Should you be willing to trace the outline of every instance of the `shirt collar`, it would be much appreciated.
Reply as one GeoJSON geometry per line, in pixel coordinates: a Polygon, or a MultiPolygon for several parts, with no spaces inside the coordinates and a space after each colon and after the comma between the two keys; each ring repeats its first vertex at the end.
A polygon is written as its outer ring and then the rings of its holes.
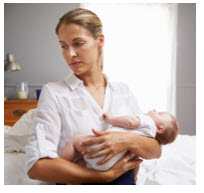
{"type": "Polygon", "coordinates": [[[64,79],[65,82],[70,89],[71,87],[71,90],[73,90],[80,85],[84,84],[83,83],[83,81],[82,81],[78,78],[72,73],[72,72],[68,74],[64,79]]]}
{"type": "MultiPolygon", "coordinates": [[[[73,90],[78,87],[78,86],[83,85],[83,81],[81,80],[77,77],[72,73],[72,72],[68,74],[64,79],[65,82],[70,89],[71,87],[71,90],[73,90]]],[[[104,77],[105,78],[107,82],[107,86],[109,86],[114,92],[114,88],[112,84],[109,80],[108,76],[107,75],[103,73],[104,77]]]]}
{"type": "Polygon", "coordinates": [[[106,78],[107,86],[109,86],[114,92],[114,88],[107,75],[103,73],[105,80],[106,78]]]}

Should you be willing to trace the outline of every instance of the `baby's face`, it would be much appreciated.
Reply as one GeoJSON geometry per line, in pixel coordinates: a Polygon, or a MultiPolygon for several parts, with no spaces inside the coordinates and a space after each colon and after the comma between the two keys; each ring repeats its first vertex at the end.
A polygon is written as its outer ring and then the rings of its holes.
{"type": "Polygon", "coordinates": [[[170,117],[168,112],[158,112],[155,110],[151,110],[146,114],[149,116],[153,119],[157,127],[162,125],[165,129],[166,128],[169,122],[170,117]]]}

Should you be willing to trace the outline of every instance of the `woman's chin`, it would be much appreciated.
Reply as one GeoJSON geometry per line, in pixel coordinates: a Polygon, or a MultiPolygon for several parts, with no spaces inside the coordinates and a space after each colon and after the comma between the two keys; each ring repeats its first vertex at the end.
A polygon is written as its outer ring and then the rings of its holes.
{"type": "Polygon", "coordinates": [[[83,74],[83,69],[81,68],[77,68],[69,66],[74,74],[77,75],[81,74],[82,72],[83,74]]]}
{"type": "Polygon", "coordinates": [[[80,76],[89,74],[89,71],[91,70],[84,68],[76,68],[74,69],[72,68],[73,73],[78,76],[80,76]]]}
{"type": "Polygon", "coordinates": [[[73,73],[78,76],[82,75],[86,72],[85,71],[79,70],[75,70],[77,69],[73,70],[72,68],[73,73]]]}

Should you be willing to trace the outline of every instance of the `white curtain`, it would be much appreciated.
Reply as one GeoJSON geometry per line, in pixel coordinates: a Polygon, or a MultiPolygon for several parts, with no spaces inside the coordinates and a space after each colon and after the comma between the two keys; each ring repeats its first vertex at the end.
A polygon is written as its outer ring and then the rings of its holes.
{"type": "Polygon", "coordinates": [[[136,96],[141,107],[145,112],[151,109],[156,109],[160,111],[169,111],[175,115],[175,95],[176,73],[175,69],[176,65],[176,52],[177,4],[124,4],[99,4],[87,3],[80,6],[89,9],[96,13],[102,21],[104,27],[103,32],[105,36],[104,59],[104,73],[108,75],[111,80],[113,80],[127,83],[136,96]]]}

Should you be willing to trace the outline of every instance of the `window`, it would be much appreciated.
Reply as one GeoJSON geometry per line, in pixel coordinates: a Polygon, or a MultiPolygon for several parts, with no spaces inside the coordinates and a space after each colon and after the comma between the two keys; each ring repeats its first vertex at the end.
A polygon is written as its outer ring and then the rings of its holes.
{"type": "Polygon", "coordinates": [[[175,114],[175,81],[176,75],[175,71],[176,59],[176,37],[177,15],[177,4],[119,4],[81,4],[81,7],[89,9],[96,13],[102,21],[103,25],[103,32],[105,36],[104,57],[104,73],[108,75],[111,80],[113,80],[127,83],[136,96],[141,107],[145,112],[151,109],[170,111],[171,113],[175,114]]]}

